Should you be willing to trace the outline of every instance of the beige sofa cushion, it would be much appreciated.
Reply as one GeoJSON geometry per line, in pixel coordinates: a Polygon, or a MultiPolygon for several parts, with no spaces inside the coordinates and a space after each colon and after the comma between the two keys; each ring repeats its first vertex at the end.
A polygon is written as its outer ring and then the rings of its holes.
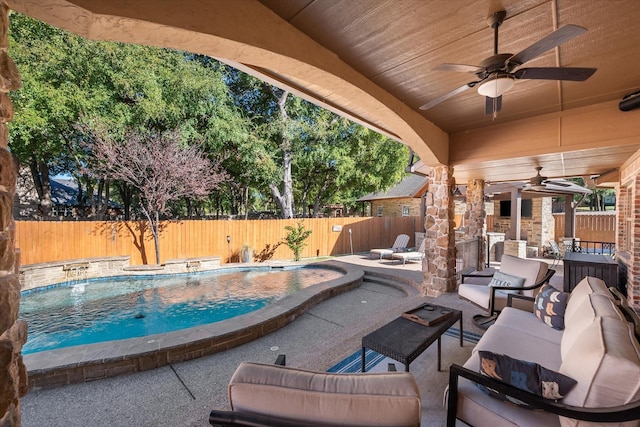
{"type": "MultiPolygon", "coordinates": [[[[621,405],[640,399],[640,347],[634,337],[633,332],[627,323],[611,317],[598,317],[583,330],[564,358],[560,367],[560,372],[576,380],[577,384],[563,400],[564,404],[582,407],[609,407],[621,405]]],[[[562,427],[594,426],[599,424],[561,418],[562,427]]],[[[637,421],[623,425],[638,425],[637,421]]]]}
{"type": "Polygon", "coordinates": [[[565,328],[561,342],[561,354],[564,359],[576,340],[580,337],[583,331],[598,317],[606,317],[615,319],[621,322],[625,322],[625,318],[621,311],[617,308],[613,300],[606,295],[601,293],[593,293],[585,296],[582,300],[581,304],[572,311],[571,316],[565,316],[565,328]]]}
{"type": "Polygon", "coordinates": [[[506,307],[500,314],[496,320],[494,325],[514,329],[519,336],[513,337],[519,342],[526,342],[531,335],[537,339],[543,339],[552,343],[558,346],[556,350],[558,352],[563,335],[563,331],[551,328],[538,318],[530,311],[526,311],[511,307],[506,307]]]}
{"type": "Polygon", "coordinates": [[[332,425],[369,426],[416,426],[420,424],[421,404],[418,386],[412,374],[405,372],[354,374],[334,374],[315,372],[273,365],[245,362],[239,365],[229,383],[229,397],[231,408],[235,411],[266,415],[275,415],[295,421],[312,420],[317,423],[324,423],[332,425]]]}
{"type": "MultiPolygon", "coordinates": [[[[522,286],[531,286],[542,280],[548,270],[548,264],[544,262],[528,259],[524,259],[509,255],[503,255],[501,261],[500,272],[525,279],[522,286]]],[[[479,278],[469,277],[464,283],[459,285],[458,290],[459,295],[481,307],[489,308],[491,290],[488,285],[492,278],[479,278]]],[[[495,295],[494,310],[501,311],[507,304],[508,293],[513,291],[504,290],[498,290],[495,295]]],[[[528,296],[534,296],[538,289],[535,290],[518,292],[528,296]]]]}
{"type": "MultiPolygon", "coordinates": [[[[548,264],[545,262],[528,259],[524,259],[509,255],[503,255],[501,260],[500,271],[512,275],[525,278],[523,286],[526,287],[534,285],[544,277],[548,269],[548,264]]],[[[523,291],[522,294],[530,296],[535,296],[536,291],[523,291]]]]}
{"type": "Polygon", "coordinates": [[[513,358],[537,363],[549,369],[557,371],[562,363],[559,350],[560,346],[552,341],[545,338],[523,333],[510,327],[499,325],[492,325],[489,329],[482,337],[473,349],[474,356],[480,350],[507,355],[513,358]]]}
{"type": "MultiPolygon", "coordinates": [[[[559,417],[554,414],[522,407],[501,401],[484,393],[476,384],[464,378],[459,378],[458,395],[457,417],[469,425],[476,427],[560,427],[559,417]]],[[[476,372],[480,372],[480,359],[476,351],[463,366],[476,372]]],[[[494,328],[492,325],[489,329],[494,328]]]]}
{"type": "Polygon", "coordinates": [[[614,299],[613,298],[608,290],[605,282],[598,278],[586,276],[575,287],[571,292],[565,312],[565,325],[570,318],[584,300],[586,298],[593,293],[599,293],[607,295],[609,298],[614,299]]]}

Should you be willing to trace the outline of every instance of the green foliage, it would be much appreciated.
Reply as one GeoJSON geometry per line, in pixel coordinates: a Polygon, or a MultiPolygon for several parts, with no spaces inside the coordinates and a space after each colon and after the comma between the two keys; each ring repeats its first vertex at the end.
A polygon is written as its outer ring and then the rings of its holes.
{"type": "MultiPolygon", "coordinates": [[[[73,126],[83,117],[96,118],[107,125],[112,138],[122,140],[128,131],[155,132],[176,131],[182,144],[188,146],[198,143],[211,159],[220,158],[223,167],[233,178],[214,191],[207,202],[196,204],[183,198],[172,202],[170,212],[177,217],[191,211],[216,211],[236,214],[250,210],[273,210],[278,194],[288,191],[297,214],[318,216],[322,205],[343,204],[353,207],[357,199],[367,193],[386,189],[401,180],[409,152],[405,146],[292,95],[287,96],[283,115],[277,102],[283,91],[205,56],[153,47],[84,39],[18,13],[11,13],[10,18],[10,53],[22,75],[23,88],[9,94],[14,103],[15,117],[10,124],[10,149],[25,163],[46,165],[52,173],[70,173],[88,189],[96,188],[96,181],[83,172],[89,153],[81,144],[88,137],[73,126]],[[286,162],[290,164],[291,177],[287,176],[286,162]]],[[[127,200],[137,204],[139,193],[125,194],[123,182],[113,181],[128,212],[127,200]]]]}
{"type": "Polygon", "coordinates": [[[145,133],[175,131],[184,146],[200,144],[210,158],[215,158],[231,140],[246,138],[248,127],[230,95],[224,78],[223,67],[217,62],[182,52],[146,46],[87,40],[17,13],[11,13],[10,44],[11,55],[21,73],[23,84],[22,89],[10,93],[15,109],[15,118],[10,124],[10,147],[23,163],[44,164],[54,173],[65,172],[85,181],[87,186],[96,185],[83,171],[88,153],[81,142],[88,138],[74,126],[83,116],[98,119],[107,125],[113,138],[122,140],[126,132],[133,130],[145,133]]]}
{"type": "Polygon", "coordinates": [[[286,105],[287,119],[282,120],[275,97],[280,91],[261,82],[252,77],[235,71],[230,73],[227,79],[237,105],[242,108],[252,127],[252,140],[247,142],[249,147],[237,146],[236,150],[248,153],[251,163],[250,167],[241,166],[243,182],[264,194],[271,185],[282,188],[281,183],[285,178],[283,170],[285,149],[291,152],[293,190],[298,207],[295,211],[305,216],[317,216],[322,206],[328,204],[344,204],[353,207],[358,198],[370,192],[387,189],[402,179],[409,154],[407,147],[317,106],[291,95],[287,96],[286,105]]]}
{"type": "Polygon", "coordinates": [[[305,241],[313,231],[305,229],[303,221],[299,221],[296,226],[285,226],[285,228],[288,232],[284,240],[288,247],[291,249],[294,254],[294,260],[299,262],[300,256],[302,251],[306,245],[305,241]]]}

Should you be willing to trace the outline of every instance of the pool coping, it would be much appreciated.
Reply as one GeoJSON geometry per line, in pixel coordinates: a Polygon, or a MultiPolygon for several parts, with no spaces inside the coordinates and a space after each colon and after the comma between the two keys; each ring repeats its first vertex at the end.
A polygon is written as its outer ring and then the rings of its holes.
{"type": "MultiPolygon", "coordinates": [[[[220,352],[254,340],[282,328],[322,301],[351,290],[361,285],[365,273],[363,269],[328,260],[303,265],[331,268],[344,273],[342,277],[313,285],[289,295],[274,303],[253,312],[223,321],[167,333],[45,351],[23,355],[23,360],[27,368],[29,390],[36,390],[95,380],[152,369],[220,352]]],[[[277,266],[301,265],[278,263],[277,266]]]]}

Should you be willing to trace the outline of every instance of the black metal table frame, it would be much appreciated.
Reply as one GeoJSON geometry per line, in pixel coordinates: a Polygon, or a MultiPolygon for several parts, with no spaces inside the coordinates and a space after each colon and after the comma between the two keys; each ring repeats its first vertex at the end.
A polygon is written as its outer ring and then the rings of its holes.
{"type": "Polygon", "coordinates": [[[368,348],[393,359],[405,365],[405,371],[409,373],[409,364],[427,349],[437,339],[438,344],[437,355],[437,369],[441,372],[441,338],[445,331],[458,322],[460,326],[459,333],[460,346],[463,347],[463,326],[462,311],[435,305],[435,307],[454,311],[452,316],[433,326],[426,326],[401,317],[397,318],[362,338],[362,345],[361,356],[362,360],[361,373],[366,371],[365,353],[368,348]],[[397,348],[403,344],[407,344],[404,332],[413,333],[414,337],[419,336],[419,341],[407,351],[401,353],[397,348]]]}

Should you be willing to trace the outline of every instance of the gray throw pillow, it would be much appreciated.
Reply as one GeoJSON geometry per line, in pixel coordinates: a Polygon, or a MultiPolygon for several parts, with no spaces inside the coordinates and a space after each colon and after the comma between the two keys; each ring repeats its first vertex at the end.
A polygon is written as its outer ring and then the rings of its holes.
{"type": "MultiPolygon", "coordinates": [[[[489,284],[489,286],[504,288],[519,287],[523,287],[526,278],[519,277],[498,271],[494,275],[492,279],[489,284]]],[[[507,289],[505,289],[500,292],[510,293],[519,291],[510,291],[507,289]]]]}

